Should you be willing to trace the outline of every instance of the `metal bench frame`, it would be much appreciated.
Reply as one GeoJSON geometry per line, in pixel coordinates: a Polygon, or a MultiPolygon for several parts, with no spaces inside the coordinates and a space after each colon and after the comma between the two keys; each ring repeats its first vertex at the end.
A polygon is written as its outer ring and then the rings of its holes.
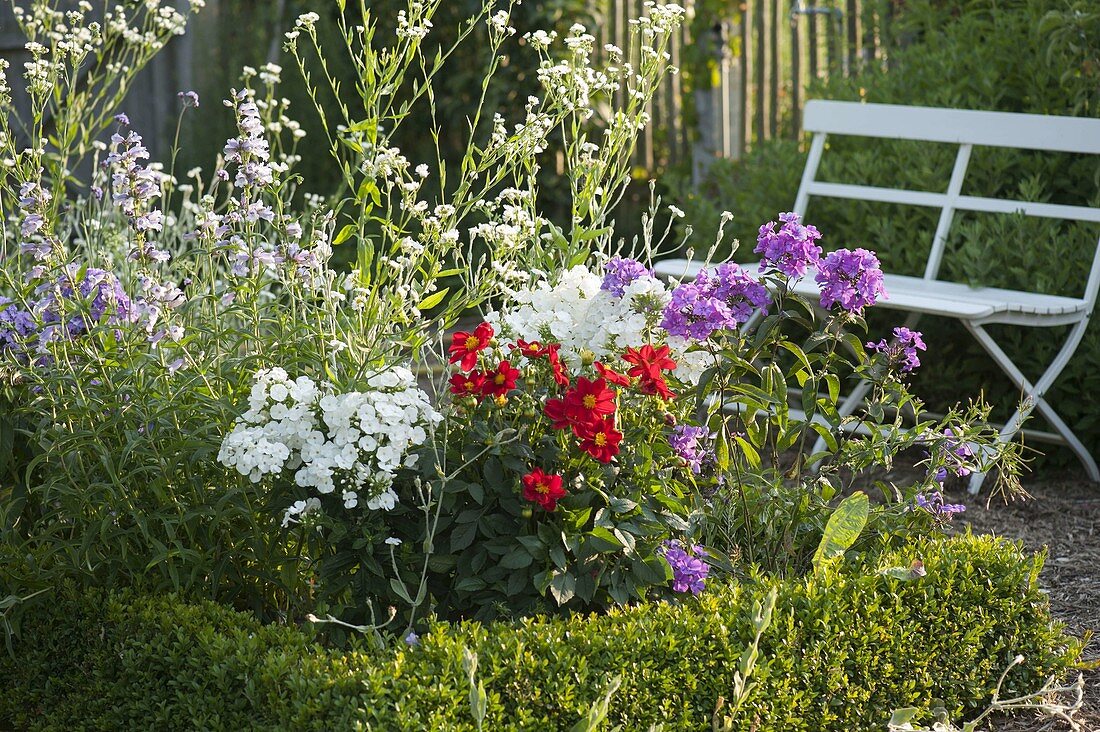
{"type": "MultiPolygon", "coordinates": [[[[938,279],[947,239],[957,211],[997,213],[1021,213],[1028,216],[1100,223],[1100,209],[1096,208],[968,196],[960,193],[974,145],[1100,155],[1100,119],[1095,119],[815,100],[805,105],[804,130],[814,135],[793,210],[803,216],[811,196],[912,205],[940,209],[940,216],[922,278],[887,274],[885,280],[888,297],[878,306],[911,312],[910,327],[924,314],[958,318],[1024,395],[1022,405],[999,432],[1000,441],[1008,442],[1020,432],[1024,419],[1037,409],[1057,432],[1044,434],[1049,441],[1070,446],[1093,481],[1100,481],[1100,470],[1089,452],[1044,397],[1070,360],[1084,335],[1100,290],[1100,239],[1082,299],[1023,291],[972,287],[938,279]],[[958,144],[958,151],[945,193],[826,182],[815,180],[829,134],[958,144]],[[1072,326],[1060,350],[1039,378],[1032,383],[984,328],[992,323],[1032,327],[1072,326]]],[[[681,260],[658,262],[658,273],[679,277],[697,271],[702,265],[681,260]]],[[[852,414],[867,394],[868,385],[861,382],[840,404],[843,415],[852,414]]],[[[811,276],[796,285],[796,291],[817,292],[811,276]]],[[[973,474],[970,485],[972,494],[979,490],[985,474],[973,474]]]]}

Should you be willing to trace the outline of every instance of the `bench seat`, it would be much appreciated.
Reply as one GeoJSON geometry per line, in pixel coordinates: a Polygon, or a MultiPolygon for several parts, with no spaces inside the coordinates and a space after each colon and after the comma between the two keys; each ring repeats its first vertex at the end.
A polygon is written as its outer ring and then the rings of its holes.
{"type": "MultiPolygon", "coordinates": [[[[972,320],[987,320],[1001,314],[1031,315],[1048,317],[1080,314],[1089,308],[1088,300],[988,287],[976,288],[964,284],[939,280],[927,280],[917,277],[886,273],[883,278],[888,297],[878,303],[876,307],[902,310],[931,315],[972,320]]],[[[659,261],[654,267],[658,275],[678,279],[693,277],[702,267],[701,263],[680,259],[659,261]]],[[[803,296],[816,297],[819,289],[812,270],[794,284],[794,291],[803,296]]],[[[754,276],[759,276],[758,265],[741,265],[754,276]]]]}

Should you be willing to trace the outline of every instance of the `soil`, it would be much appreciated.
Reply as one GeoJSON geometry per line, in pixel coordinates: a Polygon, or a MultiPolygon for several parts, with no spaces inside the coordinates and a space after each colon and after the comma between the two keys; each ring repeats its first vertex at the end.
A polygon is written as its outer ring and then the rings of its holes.
{"type": "MultiPolygon", "coordinates": [[[[967,511],[956,520],[957,528],[963,530],[968,526],[976,533],[987,533],[1019,540],[1029,549],[1049,552],[1039,584],[1049,595],[1052,614],[1065,625],[1068,632],[1080,638],[1096,631],[1084,651],[1083,662],[1092,662],[1093,669],[1084,671],[1085,687],[1084,705],[1072,716],[1078,726],[1030,711],[994,718],[984,727],[1001,732],[1038,732],[1042,730],[1082,730],[1100,732],[1100,484],[1091,482],[1081,474],[1048,475],[1024,481],[1031,498],[1006,502],[1000,498],[970,497],[961,489],[954,492],[950,500],[967,504],[967,511]]],[[[1074,672],[1068,682],[1077,680],[1074,672]]]]}

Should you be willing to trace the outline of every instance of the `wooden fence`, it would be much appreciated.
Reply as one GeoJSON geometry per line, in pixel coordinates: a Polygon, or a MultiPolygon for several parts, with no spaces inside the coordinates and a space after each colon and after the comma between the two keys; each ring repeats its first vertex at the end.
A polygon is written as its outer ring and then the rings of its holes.
{"type": "MultiPolygon", "coordinates": [[[[796,135],[800,125],[800,111],[813,81],[837,74],[848,74],[865,65],[888,62],[887,50],[893,43],[890,31],[895,7],[905,0],[724,0],[678,0],[687,9],[687,22],[671,45],[672,63],[682,68],[684,73],[671,77],[652,105],[653,122],[640,142],[635,164],[650,173],[690,164],[697,180],[714,158],[739,158],[755,141],[796,135]]],[[[192,87],[192,78],[203,75],[192,56],[192,37],[175,39],[136,80],[126,108],[138,129],[145,130],[154,155],[165,153],[175,112],[175,93],[192,87]]],[[[598,31],[599,48],[608,42],[626,49],[630,21],[644,13],[644,0],[590,0],[598,31]]],[[[9,80],[16,82],[28,57],[8,2],[0,0],[0,56],[10,60],[9,80]]],[[[200,16],[197,33],[220,21],[217,0],[207,0],[208,9],[200,16]]],[[[187,0],[167,0],[182,9],[187,0]]],[[[26,104],[17,95],[17,107],[26,104]]],[[[18,94],[21,83],[12,83],[18,94]]]]}
{"type": "MultiPolygon", "coordinates": [[[[738,158],[758,140],[797,136],[806,94],[814,81],[838,74],[847,75],[868,64],[885,63],[892,40],[890,29],[896,4],[902,0],[728,0],[724,7],[701,0],[680,0],[687,11],[687,21],[680,36],[671,44],[672,62],[692,78],[690,96],[685,95],[684,74],[671,78],[653,106],[654,124],[640,144],[636,164],[650,171],[676,166],[690,159],[697,179],[715,157],[738,158]]],[[[644,13],[644,0],[591,0],[601,28],[601,41],[624,47],[628,22],[644,13]]]]}

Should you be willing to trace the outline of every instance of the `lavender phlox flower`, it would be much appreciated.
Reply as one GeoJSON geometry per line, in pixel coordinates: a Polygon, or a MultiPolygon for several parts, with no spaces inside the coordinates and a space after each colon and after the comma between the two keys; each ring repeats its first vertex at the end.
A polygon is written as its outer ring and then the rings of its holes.
{"type": "Polygon", "coordinates": [[[790,278],[801,277],[809,267],[817,265],[822,249],[815,243],[821,238],[821,234],[814,226],[801,224],[799,215],[792,212],[779,214],[779,223],[769,222],[760,227],[758,234],[758,242],[754,252],[762,255],[761,270],[775,270],[790,278]]]}
{"type": "Polygon", "coordinates": [[[137,232],[158,231],[163,229],[164,217],[160,210],[150,207],[151,202],[161,195],[161,175],[140,161],[149,159],[149,152],[143,144],[141,136],[132,130],[124,137],[116,133],[112,135],[110,152],[104,160],[104,165],[110,167],[113,192],[112,201],[130,220],[131,224],[137,232]]]}
{"type": "Polygon", "coordinates": [[[604,266],[605,274],[601,286],[601,290],[608,292],[617,297],[623,297],[627,287],[633,282],[644,277],[653,277],[653,270],[634,259],[614,256],[604,266]]]}
{"type": "Polygon", "coordinates": [[[16,305],[12,299],[0,295],[0,353],[9,352],[22,353],[25,340],[35,333],[36,327],[34,316],[27,310],[16,305]]]}
{"type": "Polygon", "coordinates": [[[41,210],[52,198],[51,194],[36,181],[27,181],[20,185],[18,204],[23,210],[41,210]]]}
{"type": "Polygon", "coordinates": [[[945,428],[944,433],[945,440],[943,446],[945,456],[949,467],[957,476],[962,477],[970,475],[974,466],[972,462],[973,451],[968,443],[957,439],[956,432],[951,428],[945,428]]]}
{"type": "Polygon", "coordinates": [[[676,425],[668,441],[675,453],[686,462],[694,474],[698,474],[702,471],[703,463],[709,452],[703,443],[709,438],[708,430],[702,426],[682,425],[676,425]]]}
{"type": "Polygon", "coordinates": [[[144,242],[140,247],[133,247],[126,257],[132,261],[149,261],[159,263],[167,262],[171,257],[170,253],[164,250],[158,249],[155,242],[144,242]]]}
{"type": "Polygon", "coordinates": [[[669,540],[664,542],[662,546],[658,551],[668,562],[673,572],[673,591],[681,593],[690,592],[694,595],[700,594],[703,590],[710,566],[698,557],[707,555],[702,546],[695,545],[689,548],[678,540],[669,540]]]}
{"type": "Polygon", "coordinates": [[[950,520],[954,514],[966,511],[966,506],[961,504],[951,504],[945,503],[941,491],[933,491],[926,496],[923,492],[915,497],[915,502],[918,507],[927,511],[939,519],[950,520]]]}
{"type": "Polygon", "coordinates": [[[40,214],[35,213],[27,215],[22,221],[20,230],[21,236],[25,238],[37,234],[41,228],[45,225],[45,218],[40,214]]]}
{"type": "Polygon", "coordinates": [[[912,330],[903,326],[893,328],[893,339],[889,343],[884,339],[876,343],[870,342],[866,344],[868,348],[885,355],[891,364],[897,365],[903,373],[911,372],[920,366],[918,351],[926,350],[926,346],[923,340],[921,332],[912,330]]]}
{"type": "Polygon", "coordinates": [[[821,307],[828,309],[837,303],[845,310],[855,312],[875,303],[879,297],[887,297],[883,282],[883,274],[878,260],[874,253],[861,248],[853,250],[840,249],[826,255],[818,264],[818,272],[814,280],[821,286],[821,307]]]}
{"type": "Polygon", "coordinates": [[[130,120],[125,113],[119,113],[114,116],[114,119],[119,125],[128,126],[130,125],[130,120]]]}
{"type": "Polygon", "coordinates": [[[200,106],[199,95],[194,91],[181,91],[176,94],[185,108],[196,108],[200,106]]]}
{"type": "Polygon", "coordinates": [[[673,290],[670,301],[666,307],[661,325],[670,335],[697,340],[707,339],[716,330],[735,329],[749,319],[755,309],[767,310],[768,296],[766,287],[738,266],[732,263],[720,265],[712,276],[705,268],[699,272],[694,281],[682,283],[673,290]]]}

